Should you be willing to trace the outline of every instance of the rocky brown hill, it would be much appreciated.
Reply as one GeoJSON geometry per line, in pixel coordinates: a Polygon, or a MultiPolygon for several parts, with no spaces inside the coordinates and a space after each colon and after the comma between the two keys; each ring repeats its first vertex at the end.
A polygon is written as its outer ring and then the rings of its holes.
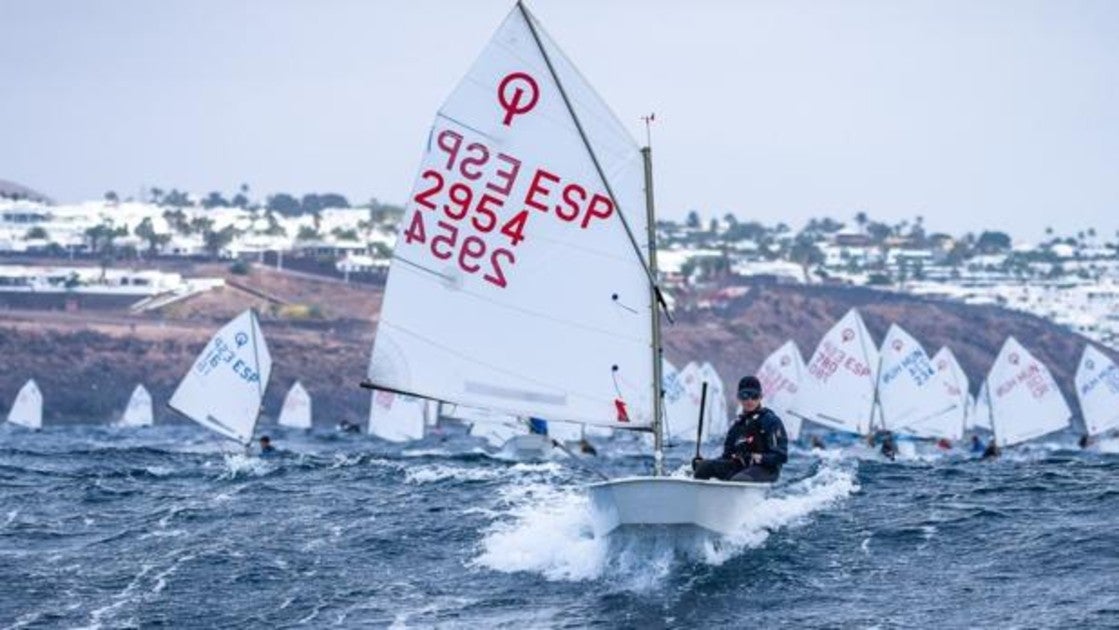
{"type": "MultiPolygon", "coordinates": [[[[222,264],[189,269],[191,275],[223,275],[236,284],[167,308],[160,314],[133,315],[123,311],[69,312],[0,310],[0,411],[3,415],[26,378],[35,377],[45,397],[45,422],[104,422],[119,416],[135,383],[145,383],[156,402],[157,422],[171,421],[176,417],[165,405],[177,383],[215,330],[246,307],[257,308],[273,359],[273,374],[264,405],[266,416],[277,416],[284,394],[295,380],[300,380],[314,399],[316,422],[332,423],[342,419],[361,420],[368,414],[368,393],[356,387],[366,370],[381,294],[375,288],[255,268],[249,276],[231,275],[222,264]]],[[[1075,410],[1072,378],[1086,339],[1039,318],[994,307],[949,303],[863,289],[820,287],[752,285],[744,296],[718,309],[678,313],[676,323],[665,326],[667,356],[680,366],[690,360],[710,360],[729,383],[756,369],[765,356],[791,337],[807,357],[826,330],[850,308],[859,308],[875,340],[880,342],[891,322],[899,322],[933,354],[941,345],[951,346],[971,380],[973,394],[1007,334],[1014,336],[1050,366],[1075,410]]]]}

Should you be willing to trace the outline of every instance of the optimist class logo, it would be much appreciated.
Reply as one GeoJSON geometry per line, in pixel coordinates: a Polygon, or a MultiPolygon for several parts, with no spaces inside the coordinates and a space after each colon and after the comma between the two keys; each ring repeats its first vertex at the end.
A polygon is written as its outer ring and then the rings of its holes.
{"type": "Polygon", "coordinates": [[[894,350],[899,352],[902,350],[903,346],[904,345],[902,341],[898,339],[895,339],[892,344],[892,346],[894,350]]]}
{"type": "Polygon", "coordinates": [[[1017,353],[1013,353],[1008,356],[1009,362],[1013,365],[1018,365],[1020,361],[1020,357],[1017,353]]]}
{"type": "Polygon", "coordinates": [[[499,85],[497,94],[499,105],[506,112],[502,124],[509,127],[514,116],[524,114],[532,110],[538,102],[540,94],[537,82],[529,74],[522,72],[514,72],[504,77],[499,85]],[[527,94],[528,101],[523,102],[527,94]]]}
{"type": "Polygon", "coordinates": [[[791,362],[791,358],[788,356],[782,356],[780,361],[780,365],[783,367],[788,366],[791,362]]]}
{"type": "Polygon", "coordinates": [[[841,337],[843,342],[847,342],[852,340],[855,335],[854,331],[850,328],[847,328],[842,331],[841,337]]]}

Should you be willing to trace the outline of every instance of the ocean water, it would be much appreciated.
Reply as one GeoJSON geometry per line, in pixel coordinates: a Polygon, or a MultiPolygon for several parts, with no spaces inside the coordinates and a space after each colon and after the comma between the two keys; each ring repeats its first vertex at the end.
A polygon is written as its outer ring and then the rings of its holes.
{"type": "MultiPolygon", "coordinates": [[[[1022,627],[1119,626],[1119,449],[1112,444],[1084,454],[1056,443],[1014,450],[997,462],[981,462],[959,455],[920,454],[889,463],[858,447],[818,453],[797,450],[773,494],[734,536],[718,539],[689,535],[593,537],[584,486],[597,477],[561,457],[541,463],[518,463],[491,457],[458,440],[397,447],[361,435],[278,433],[282,457],[266,460],[246,456],[191,426],[122,430],[94,427],[56,427],[36,433],[0,426],[0,627],[322,627],[575,628],[748,627],[1022,627]]],[[[601,456],[587,461],[609,475],[645,472],[649,464],[637,441],[599,443],[601,456]]],[[[672,467],[681,466],[691,453],[674,449],[672,467]]]]}

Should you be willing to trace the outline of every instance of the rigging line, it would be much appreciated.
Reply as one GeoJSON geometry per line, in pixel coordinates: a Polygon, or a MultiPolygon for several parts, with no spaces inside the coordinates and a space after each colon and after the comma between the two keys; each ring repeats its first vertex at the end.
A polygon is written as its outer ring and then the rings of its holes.
{"type": "MultiPolygon", "coordinates": [[[[514,311],[535,318],[548,321],[615,339],[620,339],[632,343],[644,345],[645,340],[632,337],[619,335],[612,331],[593,326],[576,321],[562,319],[548,315],[542,312],[532,310],[494,299],[465,288],[459,288],[458,291],[475,299],[509,311],[514,311]]],[[[403,259],[394,257],[394,258],[414,268],[450,282],[454,279],[430,269],[403,259]]]]}
{"type": "Polygon", "coordinates": [[[257,379],[257,385],[259,401],[257,405],[257,412],[253,420],[253,425],[249,429],[247,438],[246,449],[251,445],[253,436],[257,424],[262,411],[264,395],[264,385],[261,376],[261,367],[259,358],[257,342],[258,324],[255,311],[250,308],[251,337],[253,349],[254,361],[256,367],[257,379]]]}
{"type": "MultiPolygon", "coordinates": [[[[550,58],[542,43],[531,16],[522,1],[518,0],[517,7],[521,12],[573,121],[596,170],[615,208],[639,262],[653,288],[659,302],[670,322],[672,321],[667,304],[654,273],[646,263],[639,244],[626,218],[600,163],[596,154],[591,145],[580,120],[562,83],[559,78],[550,58]]],[[[646,181],[645,186],[651,186],[651,181],[646,181]]]]}
{"type": "MultiPolygon", "coordinates": [[[[438,343],[391,322],[385,321],[380,324],[390,327],[417,340],[439,349],[465,362],[481,366],[518,380],[524,381],[547,390],[555,390],[555,387],[539,380],[527,377],[522,373],[515,372],[481,361],[438,343]]],[[[565,394],[590,402],[598,402],[601,400],[595,396],[568,390],[565,394]]],[[[554,418],[560,420],[579,423],[588,423],[585,419],[562,418],[554,418]]],[[[507,408],[495,410],[515,414],[520,412],[507,408]]],[[[625,429],[629,427],[616,424],[605,425],[606,426],[625,429]]],[[[415,394],[423,398],[440,399],[422,394],[415,394]]],[[[460,403],[456,401],[443,400],[450,403],[469,405],[468,403],[460,403]]],[[[636,430],[648,430],[648,427],[635,427],[636,430]]],[[[373,386],[377,389],[387,389],[380,386],[373,386]]]]}

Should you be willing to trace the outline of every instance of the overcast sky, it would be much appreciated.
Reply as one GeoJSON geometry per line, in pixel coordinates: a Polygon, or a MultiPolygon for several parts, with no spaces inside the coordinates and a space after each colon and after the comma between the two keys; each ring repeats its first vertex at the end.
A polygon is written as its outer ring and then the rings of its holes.
{"type": "MultiPolygon", "coordinates": [[[[1019,238],[1038,239],[1047,225],[1066,233],[1093,226],[1111,236],[1119,229],[1119,2],[1078,0],[682,1],[534,0],[527,5],[638,138],[644,138],[639,116],[655,111],[654,148],[659,216],[681,219],[689,210],[800,226],[812,215],[849,219],[858,211],[893,222],[923,214],[928,228],[956,233],[988,227],[1006,229],[1019,238]]],[[[313,0],[0,0],[0,177],[30,186],[65,202],[99,197],[110,188],[126,197],[149,185],[231,193],[244,181],[256,192],[341,192],[353,201],[406,199],[434,113],[513,5],[509,0],[313,0]]]]}

